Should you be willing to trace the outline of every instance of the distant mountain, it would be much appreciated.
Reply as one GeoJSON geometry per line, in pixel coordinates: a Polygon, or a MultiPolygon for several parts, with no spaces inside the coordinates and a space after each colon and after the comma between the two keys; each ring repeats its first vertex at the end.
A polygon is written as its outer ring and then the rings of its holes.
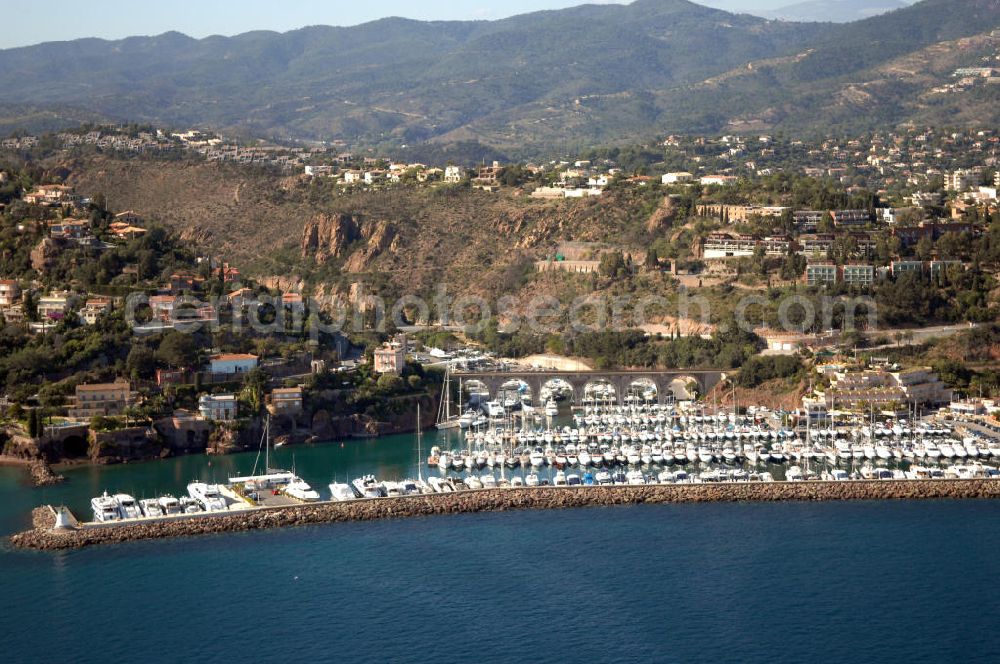
{"type": "MultiPolygon", "coordinates": [[[[54,120],[40,110],[58,107],[60,117],[96,116],[177,126],[198,125],[254,135],[322,139],[388,147],[426,143],[485,144],[510,155],[636,139],[658,133],[755,130],[786,127],[799,130],[892,123],[926,115],[918,102],[928,87],[947,75],[939,71],[915,81],[879,68],[940,43],[988,32],[1000,24],[1000,0],[929,0],[877,17],[843,25],[773,21],[706,8],[683,0],[637,0],[629,5],[592,5],[523,15],[497,21],[423,22],[392,18],[349,28],[311,27],[286,33],[258,32],[196,40],[177,33],[112,41],[88,39],[0,51],[0,126],[12,127],[20,117],[15,108],[31,108],[31,116],[54,120]],[[877,91],[851,91],[850,86],[876,81],[877,91]]],[[[975,50],[957,51],[973,65],[992,47],[984,42],[975,50]]],[[[998,113],[984,104],[985,123],[998,113]]]]}
{"type": "Polygon", "coordinates": [[[906,7],[913,3],[902,0],[808,0],[769,11],[757,12],[762,16],[786,21],[805,22],[824,22],[845,23],[861,20],[906,7]]]}
{"type": "Polygon", "coordinates": [[[758,58],[795,51],[819,34],[818,27],[776,23],[745,15],[737,16],[682,0],[639,0],[629,5],[593,5],[534,13],[491,22],[422,22],[392,18],[348,28],[311,27],[282,34],[263,32],[196,40],[177,33],[112,41],[88,39],[0,51],[0,103],[71,104],[114,118],[212,126],[287,136],[370,141],[388,138],[396,142],[416,142],[443,136],[456,140],[476,137],[475,122],[509,122],[507,139],[516,142],[533,137],[529,125],[561,125],[558,139],[580,136],[598,139],[647,130],[657,114],[648,91],[688,84],[758,58]],[[545,108],[572,109],[577,100],[591,108],[597,103],[609,109],[596,123],[593,111],[580,109],[559,117],[545,108]]]}

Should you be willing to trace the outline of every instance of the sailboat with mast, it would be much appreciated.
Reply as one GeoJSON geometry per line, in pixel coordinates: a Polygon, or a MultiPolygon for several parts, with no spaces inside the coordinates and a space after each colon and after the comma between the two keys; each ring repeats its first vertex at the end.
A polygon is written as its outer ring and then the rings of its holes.
{"type": "Polygon", "coordinates": [[[246,490],[253,491],[264,489],[273,489],[287,486],[297,480],[302,481],[291,471],[270,468],[271,441],[270,436],[270,415],[266,418],[260,446],[251,475],[240,477],[229,477],[229,485],[242,484],[246,490]],[[258,466],[262,450],[264,454],[263,472],[258,474],[258,466]]]}
{"type": "Polygon", "coordinates": [[[439,407],[438,417],[436,427],[439,430],[461,427],[461,418],[457,415],[451,415],[451,365],[449,362],[446,367],[439,407]]]}

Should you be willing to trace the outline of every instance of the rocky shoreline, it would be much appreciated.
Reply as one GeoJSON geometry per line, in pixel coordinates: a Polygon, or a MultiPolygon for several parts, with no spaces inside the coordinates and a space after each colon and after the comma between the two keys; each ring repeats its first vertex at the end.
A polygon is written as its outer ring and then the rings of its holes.
{"type": "Polygon", "coordinates": [[[466,513],[495,512],[529,509],[563,509],[587,507],[674,503],[963,499],[1000,499],[1000,480],[922,480],[912,481],[794,482],[681,485],[510,488],[344,502],[318,503],[288,507],[255,509],[219,516],[195,516],[159,521],[55,531],[53,510],[46,506],[33,511],[33,529],[11,536],[10,541],[15,548],[42,550],[75,549],[95,545],[307,525],[466,513]]]}

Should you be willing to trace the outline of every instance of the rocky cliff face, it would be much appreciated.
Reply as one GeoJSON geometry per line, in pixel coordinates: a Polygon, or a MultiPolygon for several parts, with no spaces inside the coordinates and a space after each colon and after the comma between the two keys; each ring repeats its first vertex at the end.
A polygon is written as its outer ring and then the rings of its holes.
{"type": "Polygon", "coordinates": [[[344,214],[328,215],[323,214],[316,216],[309,220],[303,230],[301,245],[301,250],[303,257],[315,257],[317,262],[322,263],[334,258],[340,258],[344,256],[351,245],[362,237],[357,223],[351,215],[344,214]]]}
{"type": "Polygon", "coordinates": [[[91,462],[99,464],[110,464],[161,458],[169,455],[169,450],[155,432],[150,427],[133,427],[107,432],[90,432],[89,449],[89,457],[91,462]]]}
{"type": "Polygon", "coordinates": [[[347,272],[357,273],[366,270],[372,261],[386,250],[395,251],[398,247],[398,238],[394,226],[388,222],[380,221],[363,234],[366,243],[352,254],[345,264],[344,269],[347,272]]]}
{"type": "Polygon", "coordinates": [[[307,222],[303,230],[300,246],[303,258],[313,257],[320,264],[336,259],[345,259],[344,271],[357,273],[368,269],[372,261],[384,252],[397,250],[399,237],[395,227],[390,221],[362,221],[350,214],[340,214],[330,215],[325,214],[315,216],[307,222]]]}

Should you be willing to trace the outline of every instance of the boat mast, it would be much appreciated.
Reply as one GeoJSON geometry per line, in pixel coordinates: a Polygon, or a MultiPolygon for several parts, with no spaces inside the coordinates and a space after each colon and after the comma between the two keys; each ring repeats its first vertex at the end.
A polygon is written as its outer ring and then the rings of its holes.
{"type": "Polygon", "coordinates": [[[439,406],[437,421],[439,423],[446,421],[447,417],[446,412],[448,407],[447,405],[449,397],[450,364],[446,363],[446,368],[439,406]]]}
{"type": "Polygon", "coordinates": [[[418,402],[417,407],[417,453],[418,457],[417,461],[418,475],[418,481],[423,482],[422,477],[422,467],[421,442],[421,433],[420,410],[420,405],[418,402]]]}

